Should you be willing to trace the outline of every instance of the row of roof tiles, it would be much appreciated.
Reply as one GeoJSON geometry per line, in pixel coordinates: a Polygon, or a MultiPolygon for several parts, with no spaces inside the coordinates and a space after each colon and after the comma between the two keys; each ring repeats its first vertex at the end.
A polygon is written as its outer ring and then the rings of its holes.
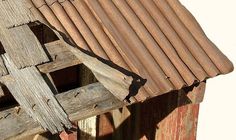
{"type": "Polygon", "coordinates": [[[174,90],[178,90],[185,86],[189,86],[196,82],[203,81],[210,77],[231,72],[233,69],[233,65],[228,59],[206,36],[199,25],[194,18],[181,4],[178,0],[88,0],[31,0],[32,4],[31,10],[36,14],[40,14],[46,19],[49,24],[70,37],[79,47],[93,52],[97,55],[105,59],[110,60],[116,64],[145,78],[147,82],[136,97],[139,101],[148,97],[162,94],[174,90]]]}

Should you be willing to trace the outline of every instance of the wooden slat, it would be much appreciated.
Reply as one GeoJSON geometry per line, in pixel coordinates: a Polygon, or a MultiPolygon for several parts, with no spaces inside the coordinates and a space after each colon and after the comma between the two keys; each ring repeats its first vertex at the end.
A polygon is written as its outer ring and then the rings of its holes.
{"type": "Polygon", "coordinates": [[[53,90],[48,86],[35,66],[29,67],[22,69],[19,70],[13,63],[7,55],[4,55],[3,58],[8,70],[9,70],[10,75],[14,78],[14,82],[5,81],[4,83],[8,88],[11,93],[21,106],[26,112],[29,115],[36,121],[46,130],[46,129],[50,131],[52,133],[57,133],[63,130],[64,130],[63,126],[70,128],[71,124],[67,116],[67,115],[57,101],[54,96],[53,90]]]}
{"type": "Polygon", "coordinates": [[[9,29],[4,28],[0,24],[0,39],[6,52],[11,58],[14,63],[17,67],[18,68],[23,68],[27,66],[30,66],[40,64],[49,61],[49,60],[42,47],[38,40],[28,26],[29,25],[24,25],[9,29]]]}
{"type": "MultiPolygon", "coordinates": [[[[110,111],[110,110],[124,106],[124,103],[113,96],[101,83],[95,83],[90,85],[72,90],[56,95],[56,97],[59,102],[69,116],[70,120],[73,121],[79,120],[110,111]]],[[[28,116],[24,110],[20,110],[19,114],[17,114],[15,109],[8,109],[0,112],[0,118],[2,118],[0,121],[0,126],[8,126],[6,127],[0,127],[0,133],[2,139],[10,138],[15,139],[39,133],[44,131],[33,119],[28,116]]]]}
{"type": "Polygon", "coordinates": [[[0,3],[0,21],[4,26],[5,27],[12,27],[24,24],[31,22],[33,22],[35,19],[33,15],[30,11],[30,10],[26,8],[25,1],[26,0],[1,0],[0,3]]]}
{"type": "Polygon", "coordinates": [[[64,68],[80,64],[81,63],[77,57],[70,52],[60,40],[59,40],[57,41],[56,41],[45,44],[45,47],[49,54],[52,61],[52,62],[47,63],[40,65],[37,66],[41,72],[45,73],[49,73],[54,71],[63,69],[64,68]]]}

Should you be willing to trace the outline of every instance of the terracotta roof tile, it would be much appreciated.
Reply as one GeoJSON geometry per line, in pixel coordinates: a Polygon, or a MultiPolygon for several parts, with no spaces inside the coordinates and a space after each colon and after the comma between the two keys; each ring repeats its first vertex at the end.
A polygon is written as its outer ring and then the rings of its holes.
{"type": "Polygon", "coordinates": [[[147,79],[147,83],[140,89],[139,99],[145,98],[149,96],[156,96],[174,90],[178,90],[185,86],[189,86],[196,82],[203,81],[210,77],[231,72],[233,69],[233,65],[223,53],[208,39],[195,19],[181,4],[178,0],[139,0],[112,0],[114,1],[105,0],[32,0],[33,4],[53,27],[71,37],[78,46],[86,50],[90,50],[102,58],[110,60],[116,64],[139,75],[145,79],[147,79]]]}

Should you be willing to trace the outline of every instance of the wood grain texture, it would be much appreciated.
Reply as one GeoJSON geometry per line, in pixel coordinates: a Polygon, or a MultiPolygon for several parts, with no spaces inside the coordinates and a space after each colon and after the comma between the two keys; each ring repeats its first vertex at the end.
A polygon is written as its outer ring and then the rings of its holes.
{"type": "Polygon", "coordinates": [[[22,69],[19,70],[13,63],[7,55],[4,55],[3,57],[6,65],[9,71],[10,75],[14,78],[14,82],[5,81],[5,83],[11,93],[25,111],[30,116],[42,126],[45,130],[49,130],[52,134],[57,133],[64,130],[64,126],[68,128],[71,128],[71,124],[66,114],[58,102],[55,98],[53,92],[44,80],[39,72],[35,66],[29,67],[22,69]]]}
{"type": "Polygon", "coordinates": [[[45,44],[46,51],[47,50],[51,60],[53,61],[51,62],[42,64],[37,66],[41,72],[45,73],[49,73],[58,70],[68,67],[80,64],[82,62],[74,55],[72,54],[60,40],[52,42],[45,44]]]}
{"type": "Polygon", "coordinates": [[[0,22],[3,23],[4,27],[8,27],[6,28],[17,26],[31,22],[35,21],[35,19],[33,15],[30,11],[26,6],[25,4],[25,0],[4,0],[0,1],[0,22]]]}
{"type": "MultiPolygon", "coordinates": [[[[95,83],[90,85],[72,90],[56,95],[57,99],[68,115],[71,121],[81,120],[92,116],[104,113],[116,108],[119,108],[125,105],[122,101],[120,101],[109,92],[103,85],[99,83],[95,83]]],[[[0,127],[0,133],[3,140],[8,138],[12,139],[23,138],[27,136],[39,133],[46,131],[31,118],[27,114],[23,109],[17,114],[15,109],[11,108],[0,112],[0,118],[3,117],[0,121],[0,126],[9,126],[7,127],[0,127]]]]}
{"type": "Polygon", "coordinates": [[[49,61],[49,60],[43,49],[41,45],[33,33],[28,26],[29,25],[24,25],[8,29],[5,28],[0,25],[0,38],[2,42],[4,48],[6,52],[11,58],[14,63],[17,67],[18,68],[23,68],[27,66],[30,66],[40,64],[49,61]]]}

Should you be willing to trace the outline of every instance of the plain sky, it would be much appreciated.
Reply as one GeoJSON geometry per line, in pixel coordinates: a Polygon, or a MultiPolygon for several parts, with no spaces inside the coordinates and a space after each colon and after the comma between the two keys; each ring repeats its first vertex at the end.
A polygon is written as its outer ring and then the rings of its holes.
{"type": "MultiPolygon", "coordinates": [[[[197,136],[197,140],[236,140],[236,93],[235,89],[236,85],[236,71],[227,75],[219,76],[215,78],[207,80],[207,86],[204,100],[201,104],[199,116],[198,129],[197,136]]],[[[227,55],[234,64],[236,68],[236,0],[180,0],[189,10],[195,17],[199,22],[203,28],[208,37],[227,55]]]]}

